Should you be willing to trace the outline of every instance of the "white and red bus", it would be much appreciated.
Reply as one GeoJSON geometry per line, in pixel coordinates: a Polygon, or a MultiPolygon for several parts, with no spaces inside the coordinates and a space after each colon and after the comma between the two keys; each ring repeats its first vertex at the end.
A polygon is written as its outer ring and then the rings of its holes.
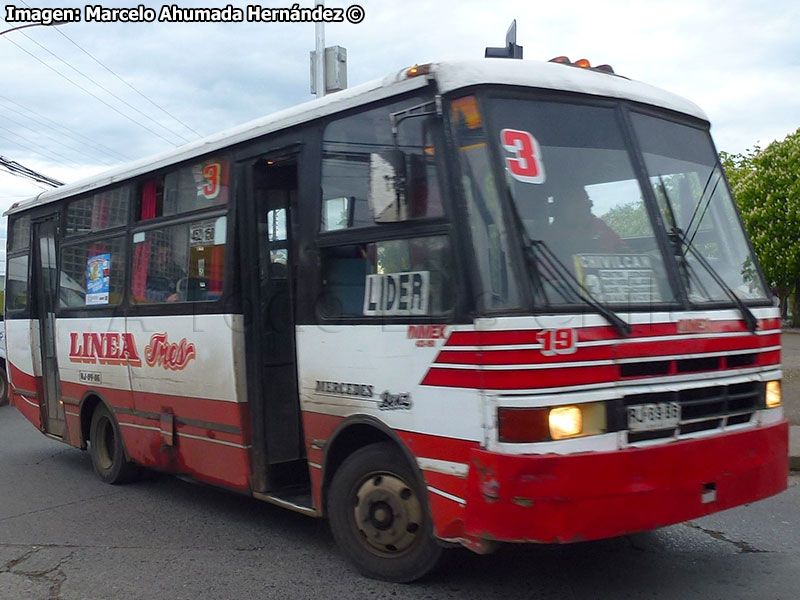
{"type": "Polygon", "coordinates": [[[570,542],[615,536],[676,523],[776,494],[787,486],[788,426],[781,407],[780,324],[778,312],[743,229],[700,108],[679,97],[600,69],[555,62],[488,59],[427,64],[284,111],[162,155],[56,189],[9,210],[6,327],[13,403],[43,434],[89,451],[97,475],[110,484],[129,480],[141,466],[180,474],[329,520],[335,539],[360,571],[373,577],[406,582],[427,573],[448,543],[486,552],[498,542],[570,542]]]}

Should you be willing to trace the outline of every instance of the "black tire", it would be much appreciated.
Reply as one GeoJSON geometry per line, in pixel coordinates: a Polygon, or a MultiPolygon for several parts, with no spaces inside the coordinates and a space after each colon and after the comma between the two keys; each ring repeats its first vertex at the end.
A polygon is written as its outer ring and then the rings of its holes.
{"type": "Polygon", "coordinates": [[[328,495],[328,515],[333,536],[341,549],[361,573],[370,578],[399,583],[407,583],[423,577],[435,567],[443,550],[434,540],[432,524],[426,501],[425,490],[417,475],[399,449],[391,443],[377,443],[362,448],[347,458],[335,474],[328,495]]]}
{"type": "Polygon", "coordinates": [[[8,404],[9,398],[9,384],[7,375],[4,365],[0,369],[0,406],[4,406],[8,404]]]}
{"type": "Polygon", "coordinates": [[[95,408],[90,425],[89,451],[94,469],[99,478],[106,483],[113,484],[125,483],[135,478],[137,471],[136,466],[128,462],[121,434],[115,419],[107,407],[101,403],[95,408]]]}

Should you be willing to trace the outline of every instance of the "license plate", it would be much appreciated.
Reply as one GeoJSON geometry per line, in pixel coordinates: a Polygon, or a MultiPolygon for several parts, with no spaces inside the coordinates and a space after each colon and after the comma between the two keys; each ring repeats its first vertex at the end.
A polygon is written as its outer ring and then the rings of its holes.
{"type": "Polygon", "coordinates": [[[672,402],[665,402],[661,403],[650,403],[631,406],[627,407],[628,417],[628,427],[630,431],[645,431],[675,428],[679,423],[681,416],[681,407],[678,403],[672,402]]]}

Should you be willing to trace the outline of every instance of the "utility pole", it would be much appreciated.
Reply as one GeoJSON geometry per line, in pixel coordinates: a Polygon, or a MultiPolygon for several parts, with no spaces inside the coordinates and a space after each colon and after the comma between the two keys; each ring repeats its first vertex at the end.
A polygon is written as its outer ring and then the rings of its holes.
{"type": "MultiPolygon", "coordinates": [[[[326,94],[325,85],[325,43],[324,24],[321,20],[316,22],[315,27],[315,43],[314,66],[314,88],[318,99],[322,97],[326,94]]],[[[316,6],[324,6],[324,0],[317,0],[316,6]]]]}
{"type": "Polygon", "coordinates": [[[315,50],[311,52],[311,93],[320,98],[329,93],[347,89],[347,52],[345,48],[339,46],[325,47],[324,22],[321,17],[324,6],[324,0],[316,0],[316,10],[320,16],[315,25],[315,50]]]}

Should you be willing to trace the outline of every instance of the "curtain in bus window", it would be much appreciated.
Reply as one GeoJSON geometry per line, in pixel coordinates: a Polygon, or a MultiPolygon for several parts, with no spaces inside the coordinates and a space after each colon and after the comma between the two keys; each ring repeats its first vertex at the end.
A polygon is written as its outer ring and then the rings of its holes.
{"type": "Polygon", "coordinates": [[[145,220],[154,218],[156,215],[157,193],[158,184],[157,180],[149,180],[143,184],[142,188],[140,220],[145,220]]]}

